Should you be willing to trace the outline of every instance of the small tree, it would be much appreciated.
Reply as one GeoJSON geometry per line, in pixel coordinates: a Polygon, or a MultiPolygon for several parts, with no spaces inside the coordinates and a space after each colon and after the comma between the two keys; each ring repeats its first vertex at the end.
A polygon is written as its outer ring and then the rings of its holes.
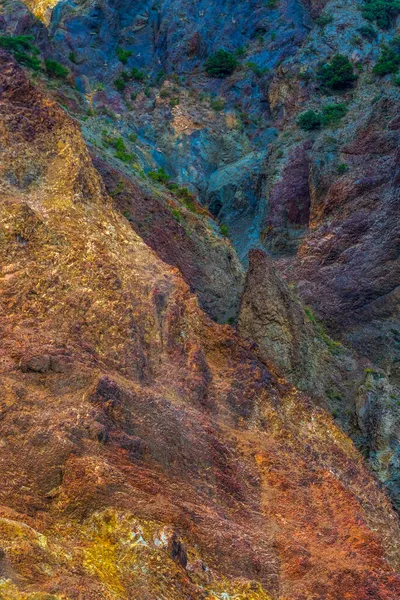
{"type": "Polygon", "coordinates": [[[69,70],[58,62],[52,59],[45,59],[45,65],[46,71],[49,76],[61,79],[65,79],[69,74],[69,70]]]}
{"type": "Polygon", "coordinates": [[[234,54],[225,50],[221,49],[215,53],[210,56],[205,63],[205,67],[206,71],[210,76],[215,77],[222,78],[227,76],[233,73],[238,66],[238,62],[234,54]]]}
{"type": "Polygon", "coordinates": [[[133,54],[133,52],[129,50],[126,50],[120,47],[117,47],[116,54],[121,63],[126,64],[127,64],[128,60],[133,54]]]}
{"type": "Polygon", "coordinates": [[[371,24],[367,24],[367,25],[359,27],[357,30],[365,39],[371,42],[375,40],[377,37],[377,33],[373,26],[371,24]]]}
{"type": "Polygon", "coordinates": [[[321,82],[322,86],[330,89],[339,90],[349,88],[357,79],[357,75],[355,74],[353,65],[345,55],[335,54],[330,62],[320,67],[317,72],[317,79],[321,82]]]}
{"type": "Polygon", "coordinates": [[[364,5],[362,11],[363,17],[372,22],[375,21],[379,27],[386,29],[390,26],[392,20],[400,14],[400,0],[364,0],[364,5]]]}
{"type": "Polygon", "coordinates": [[[32,35],[9,36],[0,35],[0,47],[5,49],[12,53],[18,63],[35,71],[39,71],[41,68],[41,63],[38,57],[39,53],[39,49],[31,43],[34,39],[32,35]]]}
{"type": "Polygon", "coordinates": [[[348,111],[346,105],[343,103],[338,103],[334,104],[328,104],[322,108],[322,123],[324,126],[329,125],[335,125],[340,119],[346,115],[348,111]]]}
{"type": "Polygon", "coordinates": [[[298,126],[302,129],[308,131],[320,129],[322,125],[322,118],[320,114],[312,110],[309,110],[300,115],[297,121],[298,126]]]}
{"type": "Polygon", "coordinates": [[[383,76],[389,74],[397,73],[399,69],[400,63],[400,53],[395,50],[392,46],[383,45],[381,49],[381,53],[377,62],[373,68],[373,72],[378,75],[383,76]]]}

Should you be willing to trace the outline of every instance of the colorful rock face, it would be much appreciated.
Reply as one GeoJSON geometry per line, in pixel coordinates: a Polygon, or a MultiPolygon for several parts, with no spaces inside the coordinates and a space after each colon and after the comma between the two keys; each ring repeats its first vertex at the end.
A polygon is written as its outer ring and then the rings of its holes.
{"type": "Polygon", "coordinates": [[[398,522],[400,434],[398,271],[398,87],[372,72],[383,42],[393,49],[392,69],[400,68],[399,45],[394,35],[395,13],[386,30],[364,21],[361,4],[350,2],[249,2],[165,0],[158,3],[115,1],[10,2],[0,8],[0,598],[7,600],[399,600],[400,530],[398,522]],[[317,75],[339,52],[347,57],[356,76],[329,89],[317,75]],[[209,56],[225,58],[216,78],[206,68],[209,56]]]}
{"type": "Polygon", "coordinates": [[[4,598],[236,598],[367,598],[396,599],[400,592],[397,516],[348,438],[334,425],[330,416],[280,379],[230,327],[217,325],[204,315],[177,271],[162,262],[112,206],[74,122],[36,90],[4,51],[0,56],[2,177],[1,230],[2,365],[1,474],[1,593],[4,598]]]}

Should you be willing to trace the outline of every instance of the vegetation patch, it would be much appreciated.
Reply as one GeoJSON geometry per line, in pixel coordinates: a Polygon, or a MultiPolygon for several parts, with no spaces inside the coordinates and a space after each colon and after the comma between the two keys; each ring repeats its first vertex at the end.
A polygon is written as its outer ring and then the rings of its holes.
{"type": "Polygon", "coordinates": [[[182,215],[179,209],[175,208],[171,211],[173,216],[179,224],[180,223],[181,223],[183,219],[182,220],[182,215]]]}
{"type": "Polygon", "coordinates": [[[34,37],[29,35],[11,36],[0,35],[0,47],[9,51],[14,57],[18,63],[31,69],[38,72],[41,68],[41,63],[38,57],[39,53],[39,49],[32,44],[34,37]]]}
{"type": "Polygon", "coordinates": [[[322,86],[325,88],[335,90],[342,90],[351,87],[357,79],[358,77],[354,72],[354,66],[346,56],[339,54],[333,56],[330,62],[319,67],[317,71],[317,78],[322,86]]]}
{"type": "Polygon", "coordinates": [[[363,17],[372,22],[376,22],[379,27],[385,29],[389,28],[392,22],[400,13],[400,0],[364,0],[364,4],[362,11],[363,17]]]}
{"type": "Polygon", "coordinates": [[[321,15],[315,19],[315,23],[322,28],[323,28],[329,24],[333,21],[333,15],[329,13],[328,13],[321,15]]]}
{"type": "Polygon", "coordinates": [[[377,33],[373,26],[371,24],[367,24],[367,25],[359,27],[357,30],[360,35],[364,38],[371,42],[375,40],[377,37],[377,33]]]}
{"type": "Polygon", "coordinates": [[[327,105],[323,107],[322,112],[322,124],[326,126],[335,124],[339,122],[341,118],[342,118],[346,115],[348,111],[347,107],[345,103],[332,103],[327,105]]]}
{"type": "Polygon", "coordinates": [[[116,152],[115,153],[115,157],[125,163],[131,162],[135,157],[134,155],[129,153],[126,148],[125,143],[122,137],[113,137],[109,135],[105,132],[103,132],[103,136],[102,138],[104,146],[108,148],[114,148],[116,152]]]}
{"type": "Polygon", "coordinates": [[[344,117],[347,113],[347,106],[343,103],[335,103],[333,104],[328,104],[322,108],[322,112],[317,112],[313,110],[309,110],[303,113],[298,119],[297,123],[300,128],[306,131],[317,130],[324,126],[331,126],[337,124],[343,116],[344,117]]]}
{"type": "Polygon", "coordinates": [[[238,61],[235,55],[230,52],[223,49],[220,49],[208,58],[205,63],[205,69],[208,74],[213,77],[222,78],[230,75],[234,72],[238,65],[238,61]]]}
{"type": "Polygon", "coordinates": [[[321,114],[311,109],[301,114],[297,121],[298,126],[302,129],[306,131],[310,131],[320,129],[322,125],[322,119],[321,114]]]}
{"type": "Polygon", "coordinates": [[[221,224],[220,226],[220,230],[221,234],[225,237],[229,237],[229,227],[225,224],[221,224]]]}
{"type": "Polygon", "coordinates": [[[210,107],[214,110],[218,112],[222,111],[224,109],[225,105],[225,101],[223,98],[219,97],[215,97],[210,99],[210,107]]]}
{"type": "Polygon", "coordinates": [[[145,78],[146,77],[144,72],[135,67],[134,66],[131,70],[130,75],[131,79],[137,81],[143,81],[145,78]]]}
{"type": "Polygon", "coordinates": [[[126,64],[127,64],[128,60],[133,54],[133,52],[129,50],[126,50],[120,47],[118,47],[116,51],[117,56],[121,63],[126,64]]]}
{"type": "Polygon", "coordinates": [[[311,307],[307,306],[303,309],[308,319],[313,325],[318,336],[326,345],[328,349],[331,353],[335,355],[341,352],[342,346],[339,342],[335,341],[326,333],[322,324],[318,321],[313,312],[311,307]]]}
{"type": "Polygon", "coordinates": [[[387,44],[382,45],[381,49],[381,53],[379,57],[377,62],[373,68],[373,73],[382,76],[389,74],[394,74],[398,72],[400,64],[400,38],[396,37],[387,44]]]}
{"type": "Polygon", "coordinates": [[[65,79],[69,73],[69,69],[64,66],[57,61],[52,59],[45,59],[45,67],[47,74],[51,77],[62,79],[65,79]]]}
{"type": "Polygon", "coordinates": [[[148,176],[152,181],[166,185],[169,181],[171,177],[168,174],[163,167],[162,167],[154,171],[150,171],[148,172],[148,176]]]}
{"type": "Polygon", "coordinates": [[[262,67],[257,64],[257,63],[250,61],[251,62],[247,62],[247,66],[256,76],[260,78],[262,77],[269,72],[269,71],[268,67],[262,67]]]}
{"type": "Polygon", "coordinates": [[[134,66],[130,71],[131,72],[126,71],[122,71],[119,76],[114,82],[114,86],[119,92],[123,92],[126,86],[130,81],[134,81],[141,82],[145,79],[145,74],[134,66]]]}

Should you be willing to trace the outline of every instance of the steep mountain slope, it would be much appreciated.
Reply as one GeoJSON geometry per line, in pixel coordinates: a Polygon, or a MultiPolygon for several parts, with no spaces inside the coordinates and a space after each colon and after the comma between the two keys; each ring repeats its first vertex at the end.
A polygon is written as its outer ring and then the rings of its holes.
{"type": "MultiPolygon", "coordinates": [[[[34,33],[44,56],[57,57],[71,72],[69,84],[52,78],[53,93],[84,123],[84,137],[100,153],[108,135],[122,136],[134,163],[125,169],[137,174],[162,167],[181,185],[188,186],[228,230],[241,257],[246,263],[248,248],[261,247],[280,260],[289,280],[296,283],[304,302],[311,305],[333,335],[380,366],[394,382],[398,382],[399,349],[398,286],[398,127],[397,110],[400,94],[396,76],[400,61],[395,4],[387,0],[380,5],[366,0],[331,0],[327,2],[236,2],[209,0],[194,4],[185,0],[135,3],[112,0],[56,3],[27,2],[28,10],[17,1],[5,4],[2,28],[12,33],[34,33]],[[330,88],[321,84],[317,70],[338,52],[348,58],[357,78],[347,86],[330,88]],[[238,64],[234,72],[223,77],[210,77],[205,70],[206,59],[222,47],[232,52],[238,64]],[[308,110],[330,116],[324,125],[304,132],[297,124],[299,116],[308,110]],[[33,21],[32,11],[43,21],[33,21]]],[[[234,316],[236,300],[225,316],[218,306],[218,319],[234,316]]],[[[230,294],[236,285],[234,277],[229,286],[230,294]]]]}
{"type": "Polygon", "coordinates": [[[60,108],[29,83],[10,55],[0,50],[1,221],[0,230],[1,365],[0,476],[0,594],[4,599],[82,598],[201,599],[229,598],[297,600],[375,599],[394,600],[400,595],[399,522],[388,501],[348,438],[334,424],[330,416],[282,380],[229,326],[216,325],[202,311],[177,270],[162,262],[115,209],[81,137],[78,127],[60,108]]]}
{"type": "MultiPolygon", "coordinates": [[[[396,48],[396,20],[392,20],[393,29],[381,29],[362,18],[363,2],[341,4],[330,1],[325,10],[327,25],[313,29],[299,52],[282,66],[270,88],[273,114],[281,115],[283,132],[276,143],[283,157],[277,169],[274,151],[271,155],[269,193],[271,208],[262,234],[266,248],[278,255],[293,253],[293,242],[298,249],[294,259],[281,259],[288,267],[288,278],[298,283],[298,290],[305,302],[311,304],[333,334],[384,368],[394,382],[398,382],[398,297],[399,275],[398,247],[400,236],[398,225],[398,115],[399,91],[394,75],[381,76],[373,69],[382,62],[385,46],[396,48]],[[321,62],[326,64],[337,52],[351,59],[358,80],[343,89],[325,89],[314,75],[321,62]],[[331,124],[305,133],[295,128],[295,119],[305,110],[322,111],[332,105],[340,106],[346,114],[331,124]],[[297,183],[301,183],[301,196],[295,191],[297,183]],[[298,210],[299,200],[303,208],[298,210]]],[[[397,50],[393,50],[396,62],[397,50]]]]}
{"type": "Polygon", "coordinates": [[[274,261],[259,249],[250,252],[249,267],[238,320],[238,331],[243,337],[256,342],[263,357],[274,362],[289,381],[308,394],[318,403],[328,408],[345,432],[353,439],[373,470],[389,490],[394,506],[400,509],[400,493],[398,473],[399,466],[398,457],[400,426],[400,388],[391,382],[383,370],[377,368],[369,361],[329,337],[321,322],[317,320],[310,307],[305,307],[292,288],[280,278],[274,261]]]}

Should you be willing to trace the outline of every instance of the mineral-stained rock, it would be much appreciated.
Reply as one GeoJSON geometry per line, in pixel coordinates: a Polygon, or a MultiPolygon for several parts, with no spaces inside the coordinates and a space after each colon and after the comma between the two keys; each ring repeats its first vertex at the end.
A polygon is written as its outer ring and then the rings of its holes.
{"type": "Polygon", "coordinates": [[[321,177],[319,165],[323,156],[328,154],[321,145],[311,171],[311,206],[310,215],[311,231],[300,247],[293,271],[297,273],[293,278],[299,282],[299,290],[306,303],[312,303],[320,317],[325,320],[333,333],[386,370],[394,382],[399,383],[399,352],[397,340],[399,321],[398,301],[400,274],[400,263],[398,259],[398,248],[400,236],[398,171],[399,167],[398,145],[400,133],[396,130],[383,130],[385,124],[395,112],[395,106],[389,101],[375,104],[368,117],[368,123],[357,131],[350,142],[341,148],[342,159],[349,169],[340,176],[332,174],[325,178],[321,177]]]}
{"type": "Polygon", "coordinates": [[[210,316],[220,322],[225,322],[236,317],[244,281],[244,269],[230,243],[216,232],[217,228],[204,210],[203,218],[180,205],[172,204],[172,196],[158,193],[158,197],[150,189],[143,191],[138,183],[109,165],[103,160],[97,157],[93,162],[102,175],[107,189],[113,196],[115,205],[128,219],[135,230],[142,238],[163,260],[179,269],[192,291],[196,292],[201,306],[210,316]],[[177,213],[181,222],[173,215],[177,213]]]}
{"type": "Polygon", "coordinates": [[[6,599],[47,597],[77,599],[165,598],[169,600],[225,598],[299,600],[375,599],[396,600],[400,594],[399,524],[388,499],[345,434],[335,426],[330,416],[287,383],[231,327],[214,324],[202,311],[177,269],[163,263],[113,207],[74,122],[30,84],[11,58],[0,51],[0,143],[1,147],[0,262],[1,335],[0,340],[1,393],[0,416],[0,499],[1,596],[6,599]],[[70,357],[68,371],[20,370],[23,357],[44,355],[70,357]],[[33,163],[39,175],[33,182],[17,185],[22,173],[31,172],[33,163]]]}
{"type": "Polygon", "coordinates": [[[364,381],[364,365],[362,369],[349,355],[345,348],[330,338],[317,323],[309,307],[305,310],[300,301],[289,287],[279,276],[272,259],[260,250],[253,250],[250,254],[249,267],[244,294],[241,303],[238,328],[242,335],[256,342],[265,358],[274,362],[291,382],[314,397],[327,400],[340,397],[345,407],[348,401],[354,400],[357,387],[364,381]],[[348,391],[343,384],[347,376],[354,385],[348,391]]]}
{"type": "Polygon", "coordinates": [[[297,146],[291,151],[286,165],[283,171],[281,180],[272,187],[269,197],[269,206],[265,224],[264,244],[272,252],[278,254],[295,253],[303,235],[308,229],[310,217],[310,207],[309,164],[309,152],[313,143],[309,140],[297,146]]]}
{"type": "Polygon", "coordinates": [[[250,254],[249,268],[239,316],[238,328],[241,335],[257,343],[262,356],[278,365],[287,378],[300,389],[306,392],[317,401],[328,407],[341,425],[368,459],[372,468],[390,491],[394,504],[400,507],[400,494],[397,471],[398,465],[400,425],[399,388],[390,384],[384,372],[328,336],[321,323],[317,321],[310,307],[304,307],[294,292],[279,276],[274,261],[261,251],[254,250],[250,254]]]}

